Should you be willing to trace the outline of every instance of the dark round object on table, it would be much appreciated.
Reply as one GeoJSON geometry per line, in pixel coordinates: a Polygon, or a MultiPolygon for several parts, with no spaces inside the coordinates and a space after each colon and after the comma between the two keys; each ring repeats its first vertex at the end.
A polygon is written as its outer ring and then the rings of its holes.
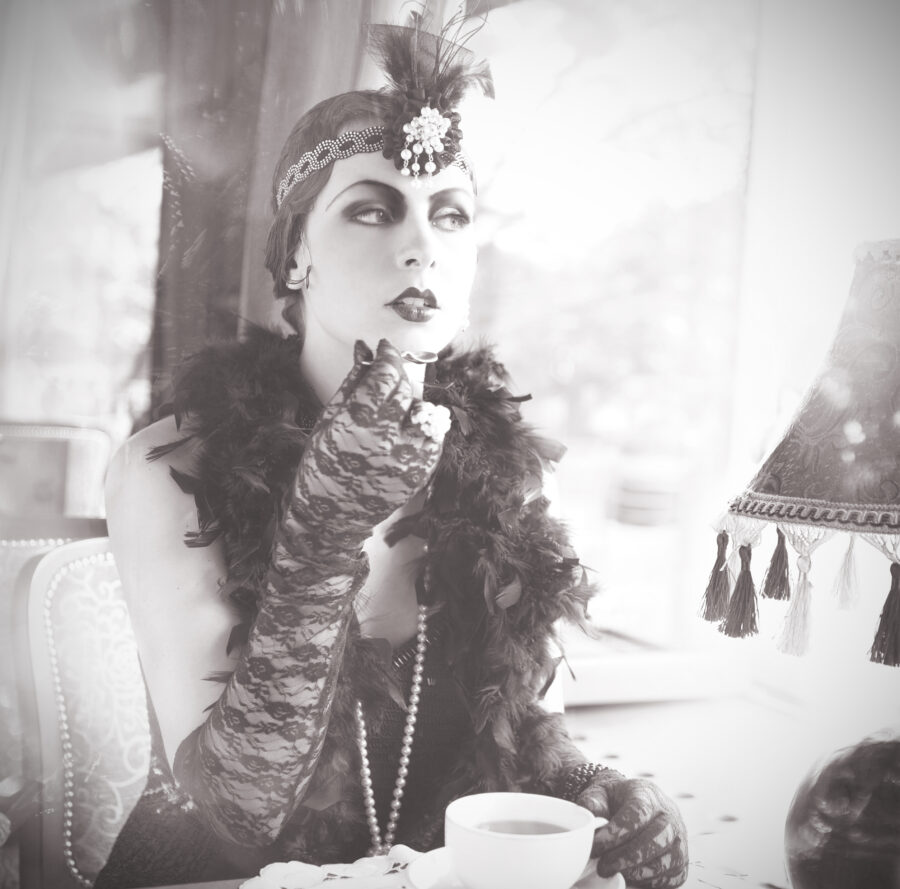
{"type": "Polygon", "coordinates": [[[900,889],[900,737],[867,739],[852,747],[839,750],[817,766],[800,785],[790,806],[785,828],[785,848],[787,865],[793,889],[900,889]]]}

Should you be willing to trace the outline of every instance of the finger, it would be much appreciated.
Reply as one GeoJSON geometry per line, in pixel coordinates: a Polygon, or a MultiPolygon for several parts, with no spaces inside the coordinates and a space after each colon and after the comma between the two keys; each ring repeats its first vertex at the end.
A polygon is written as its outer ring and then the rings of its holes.
{"type": "Polygon", "coordinates": [[[357,339],[354,345],[354,364],[361,365],[370,365],[374,359],[374,356],[371,350],[363,340],[357,339]]]}
{"type": "Polygon", "coordinates": [[[595,832],[595,840],[603,843],[608,850],[618,848],[643,831],[661,812],[662,808],[655,794],[640,789],[627,793],[621,805],[608,815],[609,822],[595,832]]]}
{"type": "MultiPolygon", "coordinates": [[[[384,391],[382,404],[378,415],[391,423],[396,423],[399,427],[404,425],[414,401],[414,396],[411,382],[404,373],[400,378],[394,380],[393,388],[389,391],[384,391]]],[[[386,378],[386,384],[391,381],[386,378]]]]}
{"type": "Polygon", "coordinates": [[[353,394],[347,403],[347,415],[351,422],[374,432],[385,441],[392,441],[403,434],[403,425],[413,399],[412,385],[407,378],[396,378],[391,369],[383,373],[371,367],[364,382],[353,394]]]}
{"type": "Polygon", "coordinates": [[[599,828],[595,833],[594,848],[606,871],[610,874],[636,865],[655,860],[667,852],[677,839],[677,831],[665,813],[659,813],[650,823],[639,828],[625,837],[620,837],[619,842],[611,843],[600,836],[605,828],[599,828]]]}
{"type": "MultiPolygon", "coordinates": [[[[387,340],[381,339],[372,362],[367,369],[363,383],[354,394],[360,401],[367,402],[376,410],[393,397],[395,392],[401,384],[410,385],[400,354],[387,340]]],[[[409,406],[406,402],[404,410],[409,406]]]]}
{"type": "Polygon", "coordinates": [[[607,790],[603,787],[594,787],[589,787],[589,788],[581,793],[576,801],[580,805],[586,808],[596,816],[601,816],[608,819],[610,814],[609,800],[607,790]]]}
{"type": "Polygon", "coordinates": [[[386,339],[381,339],[378,344],[376,353],[373,362],[373,366],[392,366],[398,375],[405,376],[406,374],[403,359],[400,352],[386,339]]]}
{"type": "Polygon", "coordinates": [[[369,403],[373,408],[390,396],[400,379],[406,379],[405,369],[397,351],[387,340],[381,339],[375,355],[363,340],[356,340],[354,344],[354,364],[342,383],[337,394],[330,404],[335,405],[353,399],[365,403],[369,403]]]}
{"type": "Polygon", "coordinates": [[[647,856],[642,863],[644,865],[649,865],[653,863],[662,861],[662,865],[664,869],[676,869],[681,866],[686,866],[688,859],[688,854],[686,838],[673,829],[673,837],[667,844],[659,855],[655,857],[647,856]]]}
{"type": "Polygon", "coordinates": [[[665,854],[658,859],[628,869],[622,872],[629,886],[642,887],[649,889],[672,889],[681,885],[686,881],[688,873],[688,863],[681,856],[665,854]]]}
{"type": "Polygon", "coordinates": [[[366,373],[373,360],[373,354],[371,350],[363,340],[357,340],[354,345],[353,354],[353,365],[341,384],[336,395],[332,399],[329,405],[334,405],[343,401],[357,388],[361,377],[366,373]]]}

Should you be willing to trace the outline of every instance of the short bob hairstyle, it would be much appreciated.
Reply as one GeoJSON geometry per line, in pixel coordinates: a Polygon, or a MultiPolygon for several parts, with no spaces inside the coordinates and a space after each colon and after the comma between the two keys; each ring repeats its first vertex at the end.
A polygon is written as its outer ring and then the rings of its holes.
{"type": "Polygon", "coordinates": [[[367,90],[342,93],[321,101],[299,120],[286,140],[273,175],[272,204],[275,216],[268,234],[265,264],[273,278],[275,297],[297,296],[296,292],[287,288],[286,281],[294,262],[294,254],[301,240],[306,219],[318,196],[329,180],[333,164],[313,172],[290,190],[279,208],[276,199],[277,188],[289,168],[304,152],[312,150],[323,140],[334,139],[346,132],[370,126],[386,125],[397,117],[403,107],[403,97],[392,93],[367,90]]]}

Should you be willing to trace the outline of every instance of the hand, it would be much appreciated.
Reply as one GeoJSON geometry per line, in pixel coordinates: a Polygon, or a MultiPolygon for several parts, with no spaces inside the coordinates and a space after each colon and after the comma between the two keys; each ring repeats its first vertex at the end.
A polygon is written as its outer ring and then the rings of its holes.
{"type": "Polygon", "coordinates": [[[596,830],[591,856],[597,859],[596,868],[599,876],[608,877],[620,871],[629,885],[643,889],[674,889],[686,881],[688,870],[687,832],[677,807],[654,783],[645,779],[628,779],[612,769],[596,774],[589,786],[576,798],[575,802],[608,819],[608,823],[596,830]]]}
{"type": "Polygon", "coordinates": [[[328,548],[358,544],[373,527],[410,499],[421,488],[437,464],[450,417],[446,409],[415,399],[399,353],[385,340],[380,341],[375,356],[362,342],[357,342],[353,368],[313,429],[298,467],[292,514],[328,548]]]}

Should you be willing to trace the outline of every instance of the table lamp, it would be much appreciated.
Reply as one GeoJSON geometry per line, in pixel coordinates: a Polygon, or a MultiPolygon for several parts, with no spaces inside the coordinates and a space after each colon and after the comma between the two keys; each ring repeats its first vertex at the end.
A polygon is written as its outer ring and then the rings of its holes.
{"type": "Polygon", "coordinates": [[[732,501],[718,529],[718,553],[703,600],[702,615],[728,636],[743,637],[757,633],[757,594],[750,568],[752,549],[772,524],[778,539],[761,588],[761,596],[791,600],[778,646],[783,652],[805,654],[809,640],[809,616],[812,594],[809,573],[813,552],[827,538],[839,533],[848,539],[847,553],[835,583],[836,594],[844,601],[853,600],[853,552],[857,537],[879,549],[890,562],[885,584],[888,591],[870,650],[870,661],[900,667],[900,239],[863,244],[856,250],[856,269],[836,336],[823,366],[784,435],[743,493],[732,501]],[[796,552],[797,576],[791,590],[787,544],[796,552]],[[733,582],[729,570],[728,544],[739,563],[733,582]]]}

